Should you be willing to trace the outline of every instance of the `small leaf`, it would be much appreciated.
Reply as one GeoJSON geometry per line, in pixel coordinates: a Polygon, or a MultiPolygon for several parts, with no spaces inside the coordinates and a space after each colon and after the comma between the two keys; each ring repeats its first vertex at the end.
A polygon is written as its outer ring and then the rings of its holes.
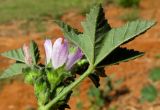
{"type": "Polygon", "coordinates": [[[152,69],[149,76],[152,81],[160,81],[160,68],[156,68],[152,69]]]}
{"type": "Polygon", "coordinates": [[[37,43],[35,41],[31,41],[30,46],[30,53],[32,57],[33,63],[33,64],[37,64],[40,59],[39,51],[37,43]]]}
{"type": "Polygon", "coordinates": [[[158,96],[158,93],[156,89],[153,85],[148,85],[144,87],[143,87],[141,91],[141,96],[142,94],[141,99],[142,102],[146,101],[151,102],[155,101],[158,96]]]}
{"type": "Polygon", "coordinates": [[[8,78],[16,75],[22,74],[22,69],[26,67],[26,64],[20,63],[14,63],[16,64],[12,64],[9,68],[4,71],[0,77],[0,79],[8,78]]]}
{"type": "Polygon", "coordinates": [[[145,53],[137,51],[136,51],[132,49],[128,50],[130,49],[124,48],[119,47],[117,48],[110,53],[106,58],[99,63],[98,67],[106,66],[108,65],[119,64],[117,63],[128,61],[134,59],[143,55],[145,53]]]}
{"type": "Polygon", "coordinates": [[[25,63],[24,56],[24,54],[22,48],[14,50],[11,50],[0,54],[3,56],[17,61],[25,63]]]}

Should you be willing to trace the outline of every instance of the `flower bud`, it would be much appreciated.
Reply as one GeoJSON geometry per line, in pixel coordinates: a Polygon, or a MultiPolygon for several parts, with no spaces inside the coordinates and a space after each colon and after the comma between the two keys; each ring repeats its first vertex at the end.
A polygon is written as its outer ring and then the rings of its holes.
{"type": "Polygon", "coordinates": [[[29,47],[25,44],[23,45],[24,59],[26,64],[31,65],[32,63],[32,58],[30,54],[29,47]]]}

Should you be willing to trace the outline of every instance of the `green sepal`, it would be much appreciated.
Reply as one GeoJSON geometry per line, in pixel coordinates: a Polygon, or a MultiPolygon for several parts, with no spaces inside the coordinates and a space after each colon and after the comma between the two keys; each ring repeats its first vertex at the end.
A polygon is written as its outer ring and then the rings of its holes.
{"type": "Polygon", "coordinates": [[[24,79],[26,83],[31,84],[33,84],[37,78],[41,75],[40,71],[36,69],[32,69],[28,67],[28,68],[23,69],[23,74],[24,72],[25,78],[24,79]]]}
{"type": "Polygon", "coordinates": [[[47,68],[49,69],[46,69],[47,78],[49,82],[51,87],[51,91],[55,89],[59,84],[63,82],[66,78],[71,77],[71,72],[65,70],[63,66],[54,70],[50,68],[51,69],[47,68]]]}

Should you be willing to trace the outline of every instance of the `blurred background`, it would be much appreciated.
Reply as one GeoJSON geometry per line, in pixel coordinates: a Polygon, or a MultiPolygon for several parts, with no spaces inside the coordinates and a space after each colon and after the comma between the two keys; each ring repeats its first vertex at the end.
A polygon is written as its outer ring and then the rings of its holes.
{"type": "MultiPolygon", "coordinates": [[[[109,76],[106,78],[102,78],[101,83],[100,90],[94,87],[94,86],[89,79],[86,79],[80,86],[75,89],[73,96],[69,102],[71,106],[71,110],[160,110],[160,40],[160,0],[0,0],[0,52],[2,52],[13,49],[20,48],[23,44],[28,42],[33,39],[38,43],[40,48],[42,61],[44,61],[44,51],[43,47],[44,39],[47,37],[51,38],[53,41],[57,38],[63,36],[63,34],[57,24],[54,23],[54,20],[62,20],[78,30],[83,31],[80,23],[85,19],[85,13],[89,12],[89,8],[93,6],[96,3],[102,3],[105,13],[106,17],[113,28],[116,27],[122,26],[124,23],[138,19],[152,20],[156,20],[157,22],[156,26],[155,26],[144,34],[129,43],[124,45],[124,47],[141,51],[146,53],[143,57],[134,60],[110,67],[106,67],[106,74],[109,76]]],[[[36,110],[37,106],[36,99],[34,96],[33,88],[23,82],[23,76],[16,76],[16,77],[0,81],[0,110],[36,110]]],[[[4,58],[0,56],[0,74],[14,61],[4,58]]]]}

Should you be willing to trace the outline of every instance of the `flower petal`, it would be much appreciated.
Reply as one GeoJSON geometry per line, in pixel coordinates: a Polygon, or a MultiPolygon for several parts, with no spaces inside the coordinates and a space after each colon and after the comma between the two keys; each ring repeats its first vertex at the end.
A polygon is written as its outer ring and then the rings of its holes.
{"type": "Polygon", "coordinates": [[[30,54],[29,47],[29,45],[28,47],[25,43],[23,46],[24,57],[25,63],[30,65],[31,63],[32,65],[32,58],[30,54]]]}
{"type": "Polygon", "coordinates": [[[58,38],[55,42],[53,46],[52,57],[52,65],[54,68],[55,69],[59,67],[64,65],[67,60],[68,54],[69,53],[68,50],[68,43],[65,39],[64,42],[65,43],[62,43],[63,39],[62,38],[58,38]]]}
{"type": "Polygon", "coordinates": [[[51,40],[47,39],[47,41],[46,39],[44,45],[46,56],[46,60],[47,64],[50,63],[51,58],[52,54],[52,44],[51,40]]]}
{"type": "Polygon", "coordinates": [[[71,68],[76,62],[77,61],[82,58],[83,55],[81,49],[80,51],[79,47],[75,53],[72,53],[68,55],[68,59],[66,64],[66,68],[67,70],[71,69],[71,68]]]}

